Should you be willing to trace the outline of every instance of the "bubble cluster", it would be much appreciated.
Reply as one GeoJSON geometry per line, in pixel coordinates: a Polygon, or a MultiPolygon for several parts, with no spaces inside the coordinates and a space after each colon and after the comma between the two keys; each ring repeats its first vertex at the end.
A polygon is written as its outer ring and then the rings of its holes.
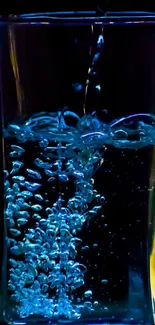
{"type": "MultiPolygon", "coordinates": [[[[27,168],[21,160],[25,151],[21,146],[11,145],[10,153],[15,152],[9,156],[12,158],[12,170],[5,171],[5,196],[6,206],[5,213],[8,227],[9,269],[8,289],[11,295],[11,299],[15,302],[17,312],[20,318],[25,318],[31,315],[39,315],[47,318],[77,320],[81,317],[83,310],[94,311],[95,306],[91,300],[93,293],[89,288],[83,291],[83,304],[80,299],[75,304],[74,292],[85,285],[85,274],[87,271],[86,265],[79,263],[76,259],[79,245],[82,245],[82,240],[78,237],[78,233],[82,228],[85,222],[89,224],[90,219],[95,217],[102,206],[105,197],[101,197],[94,188],[94,184],[93,175],[95,167],[102,157],[104,151],[90,150],[82,144],[77,153],[74,146],[62,145],[58,140],[53,147],[51,139],[42,139],[38,138],[38,147],[44,158],[35,157],[33,161],[33,167],[27,168]],[[52,205],[50,201],[46,207],[44,193],[40,191],[45,181],[45,176],[47,184],[53,182],[57,179],[60,185],[67,184],[71,178],[75,185],[75,194],[65,202],[60,191],[57,200],[52,205]],[[97,203],[90,210],[89,205],[93,200],[97,203]],[[33,223],[33,227],[29,226],[33,223]]],[[[37,119],[26,123],[26,128],[31,125],[37,129],[37,119]]],[[[14,126],[10,128],[12,132],[18,132],[19,128],[14,126]]],[[[43,120],[39,117],[39,126],[43,120]]],[[[87,249],[86,246],[82,249],[87,249]]],[[[33,132],[31,129],[31,136],[33,132]]]]}
{"type": "MultiPolygon", "coordinates": [[[[34,315],[38,315],[48,318],[57,319],[78,320],[84,311],[93,312],[99,305],[98,301],[93,301],[93,291],[89,288],[83,290],[83,300],[78,296],[78,289],[84,287],[87,270],[85,265],[77,261],[77,255],[79,246],[82,252],[89,250],[89,246],[83,243],[78,235],[84,224],[88,227],[92,218],[96,217],[105,202],[104,196],[97,193],[93,176],[102,163],[107,144],[111,144],[120,148],[126,147],[139,148],[151,143],[150,136],[155,122],[153,116],[146,114],[139,114],[116,120],[106,125],[98,119],[95,113],[85,115],[81,119],[73,112],[66,111],[49,114],[41,113],[34,115],[22,125],[10,124],[6,133],[20,145],[11,144],[9,155],[11,162],[11,169],[4,170],[5,204],[5,215],[8,231],[9,269],[8,288],[11,298],[15,302],[16,311],[21,319],[34,315]],[[24,145],[29,141],[38,146],[37,153],[30,167],[26,166],[24,158],[25,152],[24,145]],[[61,189],[68,185],[70,181],[74,183],[75,193],[65,201],[61,189]],[[57,186],[58,193],[55,202],[50,201],[50,190],[52,186],[57,186]],[[139,134],[139,140],[128,140],[129,135],[139,134]],[[74,119],[74,127],[69,127],[66,123],[70,118],[74,119]],[[46,185],[48,194],[43,191],[46,185]],[[76,300],[74,293],[76,291],[76,300]]],[[[101,286],[106,287],[109,279],[101,279],[101,286]]],[[[98,244],[94,242],[93,249],[97,248],[98,244]]]]}

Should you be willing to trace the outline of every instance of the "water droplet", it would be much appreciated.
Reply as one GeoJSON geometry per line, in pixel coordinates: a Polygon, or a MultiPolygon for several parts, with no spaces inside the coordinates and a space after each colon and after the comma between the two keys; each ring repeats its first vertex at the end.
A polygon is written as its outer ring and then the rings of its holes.
{"type": "Polygon", "coordinates": [[[35,199],[39,201],[43,201],[43,199],[42,195],[38,194],[35,194],[35,199]]]}
{"type": "Polygon", "coordinates": [[[84,296],[87,298],[91,296],[92,295],[92,291],[91,290],[87,290],[86,292],[85,290],[84,296]]]}
{"type": "Polygon", "coordinates": [[[20,235],[22,233],[18,230],[13,228],[10,228],[10,232],[12,236],[16,236],[15,237],[20,235]]]}
{"type": "Polygon", "coordinates": [[[26,169],[28,173],[28,176],[34,179],[41,179],[41,174],[38,172],[34,170],[28,168],[26,169]]]}
{"type": "Polygon", "coordinates": [[[42,206],[40,205],[36,204],[31,206],[32,210],[37,211],[38,211],[42,210],[42,206]]]}
{"type": "Polygon", "coordinates": [[[99,49],[100,48],[102,47],[104,43],[104,39],[102,34],[100,35],[99,36],[97,41],[97,45],[99,49]]]}
{"type": "Polygon", "coordinates": [[[101,91],[101,85],[99,84],[94,87],[99,91],[101,91]]]}
{"type": "Polygon", "coordinates": [[[13,176],[12,179],[13,183],[14,182],[20,183],[19,184],[25,180],[25,177],[23,176],[13,176]]]}
{"type": "Polygon", "coordinates": [[[29,191],[35,191],[42,186],[41,185],[41,184],[38,183],[25,181],[25,183],[24,183],[26,187],[29,191]]]}

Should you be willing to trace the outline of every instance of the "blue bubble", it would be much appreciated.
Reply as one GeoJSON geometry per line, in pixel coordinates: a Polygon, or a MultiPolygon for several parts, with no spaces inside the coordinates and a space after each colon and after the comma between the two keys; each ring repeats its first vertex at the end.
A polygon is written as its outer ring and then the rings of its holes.
{"type": "Polygon", "coordinates": [[[42,186],[41,185],[41,184],[38,183],[25,181],[25,183],[24,183],[26,187],[29,191],[35,191],[42,186]]]}
{"type": "Polygon", "coordinates": [[[38,172],[34,170],[28,168],[26,169],[28,173],[28,176],[34,179],[41,179],[41,174],[38,172]]]}

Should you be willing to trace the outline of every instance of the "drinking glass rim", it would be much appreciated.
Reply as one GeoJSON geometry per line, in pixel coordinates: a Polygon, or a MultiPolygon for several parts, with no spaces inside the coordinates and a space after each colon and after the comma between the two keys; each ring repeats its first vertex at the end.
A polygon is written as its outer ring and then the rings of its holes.
{"type": "Polygon", "coordinates": [[[155,12],[145,11],[107,11],[101,15],[100,15],[95,11],[55,11],[51,12],[42,12],[26,13],[17,15],[15,14],[7,16],[9,17],[4,17],[0,16],[0,23],[13,24],[28,24],[26,25],[32,24],[36,25],[40,24],[53,25],[99,25],[134,24],[155,24],[155,12]]]}

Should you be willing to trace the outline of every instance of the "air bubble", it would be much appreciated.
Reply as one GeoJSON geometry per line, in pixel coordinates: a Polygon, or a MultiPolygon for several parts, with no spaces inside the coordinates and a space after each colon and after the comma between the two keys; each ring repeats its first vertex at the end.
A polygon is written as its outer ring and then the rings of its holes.
{"type": "Polygon", "coordinates": [[[108,282],[108,280],[106,279],[102,279],[101,282],[103,284],[107,284],[108,282]]]}
{"type": "Polygon", "coordinates": [[[102,204],[105,203],[105,197],[103,195],[100,199],[100,203],[102,204]]]}
{"type": "Polygon", "coordinates": [[[4,187],[6,192],[7,190],[8,189],[10,188],[10,183],[7,179],[4,183],[4,187]]]}
{"type": "Polygon", "coordinates": [[[49,142],[47,139],[44,139],[39,142],[40,147],[45,148],[48,146],[49,142]]]}
{"type": "Polygon", "coordinates": [[[29,182],[27,181],[24,183],[26,187],[29,191],[35,191],[42,186],[41,185],[41,184],[33,182],[29,182]]]}
{"type": "Polygon", "coordinates": [[[32,215],[32,218],[37,221],[40,221],[41,220],[41,216],[40,215],[35,213],[35,214],[32,215]]]}
{"type": "Polygon", "coordinates": [[[41,174],[38,172],[34,170],[27,168],[26,171],[28,172],[28,176],[34,179],[41,179],[41,174]]]}
{"type": "Polygon", "coordinates": [[[10,253],[12,253],[12,254],[17,256],[21,254],[21,252],[18,246],[14,246],[10,248],[10,253]]]}
{"type": "Polygon", "coordinates": [[[6,218],[8,227],[12,228],[13,227],[15,226],[15,221],[11,218],[6,218]]]}
{"type": "Polygon", "coordinates": [[[22,153],[25,151],[22,147],[15,145],[11,145],[11,149],[14,151],[22,153]]]}
{"type": "Polygon", "coordinates": [[[47,284],[43,284],[41,288],[41,291],[44,293],[46,293],[48,290],[49,289],[47,284]]]}
{"type": "Polygon", "coordinates": [[[10,260],[9,258],[9,261],[12,266],[13,267],[15,267],[13,268],[17,267],[18,263],[17,261],[11,258],[10,260]]]}
{"type": "Polygon", "coordinates": [[[29,213],[27,212],[29,211],[20,211],[16,212],[16,215],[14,215],[18,218],[22,218],[29,219],[30,217],[29,213]]]}
{"type": "Polygon", "coordinates": [[[11,291],[15,291],[16,288],[15,285],[14,285],[10,283],[8,283],[8,290],[11,291]]]}
{"type": "Polygon", "coordinates": [[[18,125],[14,124],[10,124],[8,128],[9,130],[15,132],[15,133],[19,131],[20,131],[20,127],[18,125]]]}
{"type": "Polygon", "coordinates": [[[61,182],[65,182],[69,181],[69,179],[67,175],[68,174],[63,173],[58,175],[59,177],[59,181],[61,182]]]}
{"type": "Polygon", "coordinates": [[[18,230],[13,228],[10,228],[10,232],[12,236],[16,236],[15,237],[20,235],[22,233],[18,230]]]}
{"type": "Polygon", "coordinates": [[[42,195],[38,194],[33,195],[35,196],[35,199],[39,201],[43,201],[43,199],[42,195]]]}
{"type": "Polygon", "coordinates": [[[31,209],[34,211],[38,211],[42,210],[42,206],[37,204],[33,205],[32,204],[31,209]]]}
{"type": "Polygon", "coordinates": [[[13,151],[9,153],[9,156],[12,158],[20,158],[22,155],[22,153],[20,152],[13,151]]]}
{"type": "Polygon", "coordinates": [[[23,191],[19,193],[18,196],[21,196],[25,198],[25,199],[28,198],[26,199],[33,197],[33,193],[29,191],[23,191]]]}
{"type": "Polygon", "coordinates": [[[4,176],[6,179],[9,175],[8,171],[4,169],[3,171],[4,175],[4,176]]]}
{"type": "MultiPolygon", "coordinates": [[[[39,225],[42,226],[47,226],[47,220],[46,219],[42,219],[39,221],[39,225]]],[[[48,230],[47,229],[47,231],[48,231],[48,230]]]]}
{"type": "Polygon", "coordinates": [[[84,307],[91,309],[92,307],[92,303],[89,301],[85,301],[84,303],[84,307]]]}
{"type": "Polygon", "coordinates": [[[15,183],[12,185],[12,189],[14,193],[14,194],[18,194],[20,190],[20,188],[18,184],[19,183],[15,183]]]}
{"type": "Polygon", "coordinates": [[[46,168],[45,173],[47,176],[52,176],[56,174],[52,171],[47,169],[46,168]]]}
{"type": "Polygon", "coordinates": [[[10,173],[12,175],[16,174],[21,168],[21,166],[22,168],[24,164],[22,162],[18,161],[13,161],[12,163],[13,167],[10,173]]]}
{"type": "Polygon", "coordinates": [[[86,292],[85,290],[84,296],[87,298],[91,296],[92,296],[92,291],[91,290],[87,290],[86,292]]]}
{"type": "Polygon", "coordinates": [[[34,164],[39,167],[45,169],[50,169],[52,166],[50,163],[44,162],[42,160],[38,158],[37,157],[34,161],[34,164]]]}
{"type": "Polygon", "coordinates": [[[87,245],[85,246],[84,246],[80,249],[85,250],[89,250],[89,246],[87,245]]]}
{"type": "Polygon", "coordinates": [[[71,289],[74,290],[84,285],[84,281],[83,278],[78,278],[80,279],[75,280],[74,284],[71,286],[71,289]]]}
{"type": "Polygon", "coordinates": [[[17,220],[17,224],[18,226],[25,225],[27,223],[27,219],[21,218],[17,220]]]}
{"type": "Polygon", "coordinates": [[[25,178],[24,176],[13,176],[12,179],[13,182],[16,182],[20,184],[22,182],[24,182],[25,178]]]}
{"type": "Polygon", "coordinates": [[[48,180],[48,182],[53,182],[55,179],[55,177],[50,177],[48,180]]]}
{"type": "Polygon", "coordinates": [[[93,303],[95,307],[99,305],[99,302],[98,301],[94,301],[94,303],[93,303]]]}
{"type": "Polygon", "coordinates": [[[16,200],[16,204],[21,208],[19,209],[24,209],[22,210],[30,208],[30,205],[29,204],[25,202],[23,198],[20,198],[16,200]]]}

